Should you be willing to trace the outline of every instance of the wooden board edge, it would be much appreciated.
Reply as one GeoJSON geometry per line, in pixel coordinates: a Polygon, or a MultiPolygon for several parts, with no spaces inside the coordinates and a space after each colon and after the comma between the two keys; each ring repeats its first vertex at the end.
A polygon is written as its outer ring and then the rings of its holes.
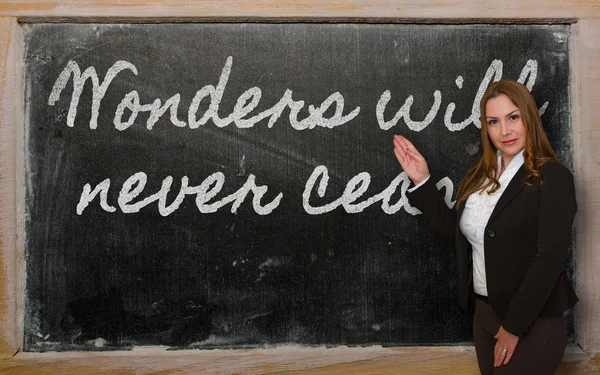
{"type": "MultiPolygon", "coordinates": [[[[0,362],[0,374],[4,369],[13,375],[28,374],[68,373],[103,374],[194,374],[198,373],[226,375],[237,374],[257,375],[292,374],[296,375],[321,374],[409,374],[413,375],[426,374],[479,374],[475,352],[473,346],[388,348],[380,347],[312,347],[285,346],[265,349],[185,351],[168,351],[163,348],[136,348],[130,352],[20,353],[12,359],[0,362]]],[[[591,374],[599,371],[600,355],[592,356],[575,347],[568,347],[557,375],[591,374]]]]}
{"type": "Polygon", "coordinates": [[[19,316],[22,305],[19,287],[21,276],[18,270],[18,264],[22,263],[22,247],[17,246],[20,240],[18,222],[19,215],[18,211],[19,199],[17,174],[20,148],[17,144],[18,135],[22,128],[23,106],[22,38],[21,28],[15,18],[0,17],[0,153],[0,270],[0,338],[0,358],[14,355],[20,347],[22,327],[19,316]]]}
{"type": "Polygon", "coordinates": [[[26,215],[25,210],[25,174],[26,170],[25,163],[25,132],[26,128],[25,107],[25,73],[23,64],[25,57],[24,34],[24,30],[21,24],[13,25],[14,29],[15,59],[17,67],[15,97],[19,100],[15,106],[16,116],[14,125],[15,131],[15,137],[14,141],[16,153],[15,158],[15,188],[16,208],[17,214],[15,219],[17,228],[16,235],[16,242],[14,250],[15,257],[16,277],[16,307],[17,311],[16,324],[16,348],[22,349],[24,334],[25,298],[25,219],[26,215]]]}
{"type": "Polygon", "coordinates": [[[600,141],[600,123],[598,119],[600,112],[598,104],[600,100],[600,68],[598,64],[600,57],[600,20],[582,20],[578,25],[578,68],[575,72],[580,75],[578,89],[580,107],[578,111],[579,119],[578,132],[579,140],[577,168],[579,188],[579,207],[578,228],[576,237],[577,289],[581,302],[576,311],[576,318],[580,325],[578,333],[581,337],[580,345],[587,352],[600,352],[600,275],[598,271],[600,266],[600,204],[600,191],[596,188],[600,182],[600,153],[597,148],[600,141]]]}
{"type": "MultiPolygon", "coordinates": [[[[581,24],[578,23],[571,26],[570,45],[570,56],[571,74],[570,78],[571,90],[571,118],[573,142],[573,172],[575,184],[577,201],[582,203],[583,199],[583,176],[584,170],[583,165],[584,159],[584,155],[581,149],[583,141],[583,136],[584,132],[582,128],[581,114],[584,105],[581,101],[581,66],[579,38],[581,24]]],[[[583,276],[585,274],[578,269],[584,266],[581,262],[584,252],[584,236],[585,232],[583,229],[584,221],[580,210],[575,218],[574,227],[575,231],[574,248],[572,256],[574,264],[573,281],[575,290],[578,296],[583,295],[583,276]]],[[[585,301],[581,301],[574,307],[575,327],[575,340],[582,349],[586,338],[586,327],[584,309],[585,301]]]]}
{"type": "Polygon", "coordinates": [[[158,18],[184,21],[189,20],[231,18],[260,19],[268,18],[291,19],[306,18],[310,19],[329,18],[385,18],[430,20],[437,19],[504,19],[527,18],[560,19],[565,17],[580,18],[600,18],[600,8],[592,2],[583,0],[565,0],[558,2],[551,0],[526,3],[520,0],[508,0],[501,2],[466,1],[461,3],[451,0],[424,0],[418,1],[402,0],[391,2],[384,0],[354,0],[342,2],[311,0],[251,0],[247,1],[231,0],[207,0],[199,1],[175,0],[171,1],[159,0],[150,0],[145,2],[134,0],[125,0],[117,2],[44,0],[32,2],[0,1],[0,16],[16,16],[21,19],[34,18],[85,18],[92,19],[100,17],[121,18],[126,14],[145,19],[158,18]]]}

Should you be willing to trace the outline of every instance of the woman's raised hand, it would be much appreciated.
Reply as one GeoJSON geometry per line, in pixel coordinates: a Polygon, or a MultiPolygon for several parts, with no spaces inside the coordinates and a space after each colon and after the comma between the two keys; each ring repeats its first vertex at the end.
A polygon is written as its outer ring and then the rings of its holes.
{"type": "Polygon", "coordinates": [[[414,184],[418,184],[429,176],[429,170],[426,162],[422,155],[418,152],[412,143],[402,136],[394,135],[394,152],[398,160],[408,177],[412,180],[414,184]]]}

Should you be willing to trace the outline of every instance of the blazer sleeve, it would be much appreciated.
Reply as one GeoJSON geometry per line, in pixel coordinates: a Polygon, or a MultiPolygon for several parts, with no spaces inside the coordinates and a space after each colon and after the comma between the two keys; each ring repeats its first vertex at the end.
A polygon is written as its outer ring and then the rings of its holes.
{"type": "Polygon", "coordinates": [[[406,196],[409,200],[410,204],[419,209],[431,224],[438,235],[448,244],[455,245],[457,213],[456,209],[451,209],[446,205],[441,192],[439,192],[433,182],[433,178],[430,177],[424,184],[412,192],[406,192],[406,196]]]}
{"type": "Polygon", "coordinates": [[[503,328],[513,334],[522,337],[536,321],[564,269],[569,246],[573,222],[577,207],[573,177],[569,170],[557,162],[547,162],[540,168],[543,178],[539,191],[539,204],[537,242],[536,254],[530,264],[527,272],[517,292],[511,299],[508,310],[503,323],[503,328]]]}

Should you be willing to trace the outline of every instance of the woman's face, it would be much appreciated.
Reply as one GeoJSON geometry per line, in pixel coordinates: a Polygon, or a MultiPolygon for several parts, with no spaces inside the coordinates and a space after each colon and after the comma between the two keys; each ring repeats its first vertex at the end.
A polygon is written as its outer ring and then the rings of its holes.
{"type": "Polygon", "coordinates": [[[497,97],[489,99],[486,104],[486,116],[487,132],[490,139],[496,148],[501,151],[504,169],[509,164],[513,157],[526,147],[526,131],[521,114],[517,106],[507,96],[503,94],[497,97]]]}

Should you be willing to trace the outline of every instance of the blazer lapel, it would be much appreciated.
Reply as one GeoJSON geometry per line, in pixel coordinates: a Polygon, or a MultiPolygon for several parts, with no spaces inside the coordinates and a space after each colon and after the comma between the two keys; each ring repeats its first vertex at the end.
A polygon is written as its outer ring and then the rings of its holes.
{"type": "Polygon", "coordinates": [[[524,186],[525,182],[526,170],[525,165],[522,165],[517,172],[513,177],[504,191],[500,197],[492,213],[488,222],[491,222],[508,204],[524,186]]]}

